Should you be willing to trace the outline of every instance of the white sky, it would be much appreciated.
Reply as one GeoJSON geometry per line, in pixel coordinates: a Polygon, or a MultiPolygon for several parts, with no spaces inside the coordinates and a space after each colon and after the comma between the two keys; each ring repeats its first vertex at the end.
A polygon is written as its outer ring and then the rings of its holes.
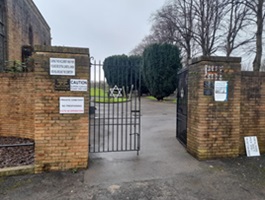
{"type": "Polygon", "coordinates": [[[52,45],[57,46],[84,47],[90,49],[90,55],[94,57],[97,60],[105,61],[103,60],[109,56],[121,54],[128,54],[134,47],[140,43],[144,36],[148,35],[151,26],[150,17],[152,13],[161,8],[166,0],[74,0],[33,0],[36,5],[39,9],[51,28],[52,41],[52,45]]]}

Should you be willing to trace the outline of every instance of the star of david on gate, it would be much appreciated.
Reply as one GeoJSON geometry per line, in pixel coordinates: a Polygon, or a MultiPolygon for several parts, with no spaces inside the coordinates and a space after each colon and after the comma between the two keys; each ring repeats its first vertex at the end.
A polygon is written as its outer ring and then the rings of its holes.
{"type": "Polygon", "coordinates": [[[122,92],[121,94],[122,88],[118,88],[116,84],[113,88],[110,88],[110,96],[115,98],[122,97],[122,92]]]}

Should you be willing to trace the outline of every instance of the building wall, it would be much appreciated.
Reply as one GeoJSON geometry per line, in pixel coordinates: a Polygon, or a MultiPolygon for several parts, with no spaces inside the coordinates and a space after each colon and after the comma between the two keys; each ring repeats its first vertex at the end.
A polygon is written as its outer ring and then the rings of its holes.
{"type": "Polygon", "coordinates": [[[22,46],[45,45],[51,45],[51,41],[50,28],[38,9],[35,5],[32,0],[6,0],[6,16],[7,48],[7,60],[21,60],[22,54],[22,46]]]}
{"type": "Polygon", "coordinates": [[[16,74],[12,74],[0,73],[1,92],[0,105],[0,136],[10,136],[17,137],[34,139],[34,90],[35,92],[34,83],[34,74],[30,73],[16,74]]]}
{"type": "Polygon", "coordinates": [[[198,57],[200,58],[194,59],[189,69],[188,84],[188,118],[187,141],[187,150],[193,155],[199,159],[208,159],[224,157],[234,157],[238,156],[239,152],[240,124],[240,89],[241,85],[240,72],[241,65],[240,64],[240,58],[210,57],[198,57]],[[224,102],[218,102],[214,100],[213,86],[212,88],[211,86],[212,94],[208,95],[205,94],[205,86],[206,82],[211,82],[213,85],[214,81],[222,79],[224,81],[228,81],[228,100],[224,102]],[[206,66],[213,67],[213,71],[206,72],[206,66]],[[218,74],[218,76],[209,76],[209,74],[218,74]],[[208,72],[208,77],[205,76],[208,72]],[[222,69],[222,72],[218,72],[222,69]]]}
{"type": "Polygon", "coordinates": [[[265,153],[265,72],[242,72],[241,81],[242,86],[241,87],[241,112],[240,119],[241,117],[240,136],[240,154],[245,154],[245,150],[244,139],[245,136],[257,136],[259,147],[261,153],[265,153]]]}

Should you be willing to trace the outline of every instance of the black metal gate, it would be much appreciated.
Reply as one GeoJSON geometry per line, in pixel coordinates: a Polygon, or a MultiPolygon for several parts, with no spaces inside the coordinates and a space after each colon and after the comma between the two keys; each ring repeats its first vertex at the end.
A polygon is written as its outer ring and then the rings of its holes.
{"type": "Polygon", "coordinates": [[[179,84],[178,82],[177,103],[177,131],[176,136],[179,141],[184,145],[186,146],[187,142],[187,110],[188,90],[188,69],[184,69],[180,71],[178,75],[179,79],[178,77],[179,84]]]}
{"type": "Polygon", "coordinates": [[[130,65],[130,63],[127,63],[122,66],[112,66],[114,70],[106,72],[103,71],[103,64],[95,62],[91,64],[91,73],[90,77],[91,81],[90,88],[90,120],[89,143],[89,152],[93,153],[110,152],[137,151],[137,155],[140,150],[140,137],[141,113],[140,109],[141,105],[140,98],[140,85],[141,87],[140,71],[139,67],[130,65]],[[107,72],[108,77],[104,77],[107,72]]]}

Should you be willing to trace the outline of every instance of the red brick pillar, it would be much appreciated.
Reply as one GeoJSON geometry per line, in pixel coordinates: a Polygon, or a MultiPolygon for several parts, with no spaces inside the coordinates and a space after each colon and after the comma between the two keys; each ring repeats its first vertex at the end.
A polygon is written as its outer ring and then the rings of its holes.
{"type": "Polygon", "coordinates": [[[32,83],[32,87],[35,87],[35,118],[34,122],[35,126],[35,172],[59,170],[64,170],[76,168],[86,168],[88,164],[88,139],[89,123],[88,119],[89,103],[89,94],[88,87],[86,91],[70,91],[70,80],[72,79],[89,81],[90,62],[89,59],[89,50],[81,48],[55,47],[41,46],[35,46],[33,58],[35,63],[35,83],[32,83]],[[55,61],[51,70],[51,60],[55,61]],[[61,99],[72,103],[64,103],[61,99]],[[84,107],[82,109],[82,103],[84,107]],[[80,107],[79,111],[77,107],[80,107]]]}
{"type": "MultiPolygon", "coordinates": [[[[240,95],[241,81],[240,77],[241,67],[241,58],[211,57],[201,57],[193,59],[189,68],[188,85],[188,118],[187,141],[187,150],[193,155],[199,159],[210,159],[224,157],[235,157],[239,155],[240,122],[240,95]],[[228,89],[227,100],[223,101],[223,95],[217,92],[215,97],[214,85],[218,83],[215,81],[227,81],[228,89]]],[[[226,82],[219,82],[220,84],[224,84],[226,82]]]]}

